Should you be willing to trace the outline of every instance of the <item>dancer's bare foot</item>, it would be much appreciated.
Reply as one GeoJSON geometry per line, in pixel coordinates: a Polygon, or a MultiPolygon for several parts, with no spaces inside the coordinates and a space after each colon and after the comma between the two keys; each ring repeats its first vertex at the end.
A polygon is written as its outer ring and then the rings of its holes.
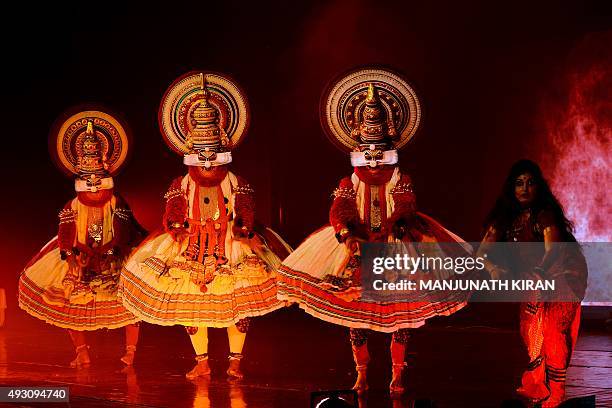
{"type": "Polygon", "coordinates": [[[355,383],[352,389],[358,392],[358,394],[362,393],[368,390],[367,377],[366,373],[367,369],[367,365],[359,365],[356,367],[357,373],[357,378],[355,383]]]}
{"type": "Polygon", "coordinates": [[[88,346],[84,344],[76,348],[76,358],[70,362],[70,367],[75,368],[82,368],[89,367],[91,363],[90,358],[88,351],[88,346]]]}
{"type": "Polygon", "coordinates": [[[193,380],[199,377],[209,376],[211,372],[208,362],[208,356],[206,355],[204,356],[196,356],[197,363],[191,371],[186,374],[186,379],[193,380]]]}
{"type": "Polygon", "coordinates": [[[243,379],[244,375],[240,368],[240,363],[242,358],[242,354],[232,353],[229,357],[229,366],[227,372],[228,376],[235,379],[243,379]]]}
{"type": "Polygon", "coordinates": [[[405,367],[405,363],[400,364],[393,364],[392,369],[392,379],[390,385],[390,394],[397,396],[401,395],[405,392],[405,388],[402,381],[403,377],[403,371],[405,367]]]}
{"type": "Polygon", "coordinates": [[[126,347],[126,353],[122,356],[120,360],[125,364],[128,366],[132,366],[135,356],[136,346],[134,345],[129,345],[127,346],[126,347]]]}

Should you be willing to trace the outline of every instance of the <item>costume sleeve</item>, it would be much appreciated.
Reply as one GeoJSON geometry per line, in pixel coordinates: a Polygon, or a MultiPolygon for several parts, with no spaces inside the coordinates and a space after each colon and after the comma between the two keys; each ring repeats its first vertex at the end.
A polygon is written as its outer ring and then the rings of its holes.
{"type": "Polygon", "coordinates": [[[412,181],[408,175],[402,174],[400,180],[396,183],[395,187],[390,191],[394,202],[394,210],[388,221],[389,225],[392,226],[399,221],[403,221],[407,224],[411,222],[414,216],[416,209],[416,197],[414,193],[412,181]]]}
{"type": "Polygon", "coordinates": [[[134,217],[130,208],[126,201],[121,196],[116,196],[116,203],[113,212],[113,236],[112,247],[119,250],[120,253],[125,254],[129,253],[132,247],[138,244],[142,237],[141,229],[134,217]]]}
{"type": "Polygon", "coordinates": [[[482,241],[483,242],[489,243],[493,243],[498,242],[503,240],[503,237],[498,230],[496,225],[493,223],[486,228],[482,241]]]}
{"type": "Polygon", "coordinates": [[[545,209],[536,214],[535,225],[535,231],[545,243],[546,251],[540,263],[536,266],[536,270],[542,273],[548,270],[562,255],[563,250],[560,244],[554,243],[562,240],[558,228],[547,235],[545,233],[546,230],[552,227],[558,227],[553,212],[549,210],[545,209]]]}
{"type": "Polygon", "coordinates": [[[587,264],[579,244],[572,239],[566,243],[563,235],[564,229],[559,223],[552,210],[544,209],[537,214],[536,221],[536,230],[544,237],[546,250],[544,256],[535,270],[545,278],[555,280],[555,300],[563,302],[579,302],[584,299],[587,283],[588,269],[587,264]],[[557,230],[545,235],[545,231],[551,227],[557,230]]]}
{"type": "Polygon", "coordinates": [[[58,242],[59,247],[61,252],[71,251],[74,245],[76,237],[76,222],[77,212],[71,208],[72,201],[69,201],[59,213],[58,242]]]}
{"type": "Polygon", "coordinates": [[[253,230],[255,221],[255,204],[254,189],[242,178],[238,177],[238,184],[234,190],[234,214],[235,212],[234,227],[243,228],[250,232],[253,230]]]}
{"type": "Polygon", "coordinates": [[[166,200],[166,205],[163,220],[163,224],[166,231],[170,230],[172,226],[176,224],[185,225],[187,218],[187,210],[188,206],[187,201],[187,197],[181,187],[182,178],[179,177],[173,181],[170,187],[164,196],[166,200]]]}
{"type": "Polygon", "coordinates": [[[346,177],[340,181],[339,185],[333,192],[334,199],[330,211],[329,217],[330,223],[336,232],[336,236],[341,243],[350,235],[354,235],[360,224],[360,218],[356,203],[356,193],[353,188],[353,184],[350,177],[346,177]]]}

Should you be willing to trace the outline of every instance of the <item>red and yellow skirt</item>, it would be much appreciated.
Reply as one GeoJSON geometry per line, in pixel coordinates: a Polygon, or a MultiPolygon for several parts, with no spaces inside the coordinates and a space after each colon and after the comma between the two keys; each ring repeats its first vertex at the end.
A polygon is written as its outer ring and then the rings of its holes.
{"type": "MultiPolygon", "coordinates": [[[[279,270],[278,286],[279,298],[286,301],[298,303],[300,307],[310,315],[325,321],[353,328],[367,329],[390,333],[400,329],[421,327],[428,318],[436,316],[448,316],[464,307],[468,300],[465,292],[455,291],[446,292],[443,297],[436,295],[436,301],[399,302],[383,302],[358,298],[352,300],[338,296],[338,291],[328,285],[330,276],[342,277],[347,260],[350,255],[346,245],[338,243],[331,225],[317,231],[307,238],[297,249],[284,260],[279,270]]],[[[470,248],[459,237],[446,230],[438,223],[429,217],[419,214],[420,224],[428,226],[421,235],[433,242],[455,242],[464,245],[467,254],[470,248]]]]}
{"type": "Polygon", "coordinates": [[[253,249],[243,242],[228,237],[225,252],[229,262],[217,269],[205,285],[193,279],[203,266],[182,256],[188,245],[187,239],[177,243],[167,232],[148,239],[136,250],[123,269],[120,280],[119,289],[125,307],[144,321],[160,325],[173,325],[219,327],[228,327],[247,317],[261,316],[283,307],[284,303],[277,298],[276,270],[280,264],[280,260],[270,249],[263,245],[253,249]]]}
{"type": "Polygon", "coordinates": [[[18,298],[19,306],[29,314],[50,324],[67,329],[80,330],[95,330],[103,328],[114,329],[138,322],[138,318],[128,311],[117,296],[117,286],[111,279],[99,280],[93,280],[86,286],[74,291],[70,295],[66,295],[64,291],[63,280],[68,272],[69,267],[67,262],[61,259],[57,239],[54,238],[32,259],[20,276],[18,298]]]}

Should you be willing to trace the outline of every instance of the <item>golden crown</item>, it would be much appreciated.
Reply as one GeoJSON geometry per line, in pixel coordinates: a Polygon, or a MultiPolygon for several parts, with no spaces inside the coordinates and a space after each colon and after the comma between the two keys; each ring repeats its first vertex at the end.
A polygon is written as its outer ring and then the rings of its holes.
{"type": "Polygon", "coordinates": [[[379,98],[378,92],[371,82],[368,86],[364,107],[359,116],[351,133],[359,142],[361,146],[380,145],[391,145],[396,138],[397,134],[393,121],[389,119],[385,108],[379,98]]]}
{"type": "Polygon", "coordinates": [[[199,102],[196,108],[191,111],[190,118],[192,127],[188,134],[187,147],[192,151],[214,151],[218,152],[224,150],[228,142],[228,138],[219,123],[219,111],[210,100],[211,95],[206,86],[206,82],[203,74],[200,74],[201,82],[201,92],[203,97],[199,102]]]}
{"type": "Polygon", "coordinates": [[[81,146],[77,145],[77,171],[80,178],[87,178],[92,175],[101,176],[108,176],[108,168],[102,144],[95,131],[92,120],[88,120],[86,129],[83,134],[79,137],[81,146]]]}

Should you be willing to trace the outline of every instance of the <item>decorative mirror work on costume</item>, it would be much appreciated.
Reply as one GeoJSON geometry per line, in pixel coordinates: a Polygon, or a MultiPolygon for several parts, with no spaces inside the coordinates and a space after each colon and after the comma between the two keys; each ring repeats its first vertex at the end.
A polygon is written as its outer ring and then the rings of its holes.
{"type": "Polygon", "coordinates": [[[128,365],[132,364],[138,339],[138,318],[124,308],[117,296],[117,285],[123,264],[132,250],[142,239],[143,231],[134,218],[126,202],[114,192],[113,176],[119,171],[127,156],[129,145],[125,129],[117,119],[102,111],[84,111],[74,114],[62,123],[52,141],[56,162],[65,173],[76,175],[75,186],[77,196],[66,204],[59,214],[58,234],[28,263],[19,280],[19,306],[33,316],[57,326],[68,329],[77,351],[77,358],[70,364],[75,367],[88,365],[90,361],[84,332],[104,328],[126,327],[126,353],[121,360],[128,365]]]}
{"type": "Polygon", "coordinates": [[[232,160],[231,151],[244,136],[249,116],[246,98],[234,81],[225,75],[206,73],[190,73],[173,82],[162,100],[159,116],[161,130],[165,140],[171,149],[182,155],[187,166],[187,174],[174,180],[165,195],[166,207],[163,219],[164,231],[151,235],[133,255],[125,267],[121,281],[121,292],[125,306],[145,321],[161,325],[186,325],[196,354],[196,367],[186,375],[189,379],[209,375],[207,327],[227,327],[230,346],[230,363],[228,374],[233,377],[243,377],[239,365],[250,317],[260,316],[283,307],[284,303],[277,298],[276,270],[290,249],[276,233],[255,223],[254,189],[243,179],[230,172],[227,166],[232,160]]]}
{"type": "MultiPolygon", "coordinates": [[[[410,303],[369,301],[361,298],[360,255],[359,245],[363,242],[403,242],[407,247],[419,242],[465,242],[432,219],[417,211],[415,195],[411,179],[399,170],[397,150],[405,145],[414,135],[420,122],[420,106],[415,93],[405,80],[395,73],[381,69],[365,69],[352,72],[332,84],[322,97],[321,116],[323,128],[334,144],[350,153],[351,162],[355,168],[353,175],[343,179],[333,194],[334,198],[330,211],[330,226],[324,227],[311,235],[284,261],[279,273],[279,297],[284,300],[296,302],[308,313],[323,320],[349,327],[358,377],[354,388],[360,391],[367,389],[366,368],[369,358],[367,347],[368,329],[392,334],[391,351],[393,366],[390,389],[392,393],[401,393],[404,389],[401,377],[404,366],[405,350],[409,335],[408,330],[423,325],[428,318],[439,315],[449,315],[466,305],[466,294],[458,292],[450,293],[444,301],[410,303]]],[[[458,255],[445,253],[441,246],[437,246],[441,257],[458,255]]],[[[470,251],[469,245],[465,244],[462,255],[470,251]]]]}

